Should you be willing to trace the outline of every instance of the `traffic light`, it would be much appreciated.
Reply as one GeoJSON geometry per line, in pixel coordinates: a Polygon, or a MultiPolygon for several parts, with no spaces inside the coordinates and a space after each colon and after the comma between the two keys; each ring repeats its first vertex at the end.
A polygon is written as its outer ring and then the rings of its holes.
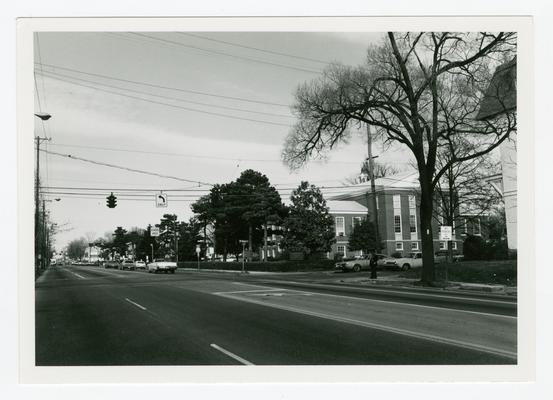
{"type": "Polygon", "coordinates": [[[110,192],[112,193],[108,196],[107,197],[107,207],[111,208],[115,208],[117,204],[117,200],[116,202],[117,197],[113,195],[113,192],[110,192]]]}

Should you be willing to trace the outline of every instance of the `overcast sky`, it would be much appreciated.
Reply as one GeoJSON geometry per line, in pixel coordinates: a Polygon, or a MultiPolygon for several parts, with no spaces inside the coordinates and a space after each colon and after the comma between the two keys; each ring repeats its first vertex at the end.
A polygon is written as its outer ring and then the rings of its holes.
{"type": "MultiPolygon", "coordinates": [[[[367,46],[382,36],[374,33],[159,33],[35,33],[35,65],[36,81],[35,110],[49,113],[53,117],[43,124],[36,118],[36,135],[52,137],[46,150],[99,162],[185,179],[191,182],[146,175],[54,155],[41,154],[42,185],[46,187],[65,187],[60,192],[75,193],[77,188],[103,188],[102,197],[86,198],[64,194],[45,197],[62,200],[48,202],[53,221],[70,230],[57,234],[56,247],[60,249],[73,239],[90,233],[99,238],[119,225],[127,229],[158,223],[163,213],[175,213],[183,221],[191,216],[190,203],[203,192],[192,192],[186,197],[169,196],[169,208],[155,208],[154,191],[181,188],[209,189],[194,182],[225,183],[237,178],[244,169],[252,168],[267,175],[271,183],[281,188],[293,188],[305,179],[320,186],[337,186],[358,172],[367,150],[364,135],[354,135],[349,143],[330,153],[328,162],[312,162],[300,171],[292,173],[280,160],[283,142],[294,120],[289,109],[297,86],[318,76],[327,63],[338,62],[349,65],[364,64],[367,46]],[[152,201],[125,200],[121,197],[115,209],[106,208],[105,196],[126,188],[151,189],[152,201]]],[[[383,160],[406,166],[406,156],[395,151],[383,152],[378,146],[373,150],[383,160]]],[[[283,190],[283,201],[289,191],[283,190]]]]}

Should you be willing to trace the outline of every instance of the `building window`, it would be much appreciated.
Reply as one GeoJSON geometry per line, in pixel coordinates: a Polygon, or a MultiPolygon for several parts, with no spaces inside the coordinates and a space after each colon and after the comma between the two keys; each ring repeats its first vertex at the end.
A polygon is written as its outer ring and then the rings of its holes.
{"type": "Polygon", "coordinates": [[[352,217],[352,227],[358,226],[360,225],[362,221],[362,217],[352,217]]]}
{"type": "Polygon", "coordinates": [[[393,208],[396,209],[400,209],[401,207],[401,199],[400,195],[393,195],[393,208]]]}
{"type": "Polygon", "coordinates": [[[343,245],[338,245],[337,248],[337,252],[338,254],[342,254],[345,258],[346,254],[346,247],[343,245]]]}
{"type": "Polygon", "coordinates": [[[345,221],[344,217],[336,217],[335,222],[336,220],[336,235],[339,236],[344,236],[345,232],[345,221]]]}
{"type": "Polygon", "coordinates": [[[457,244],[457,242],[453,241],[452,244],[452,248],[453,250],[457,250],[458,249],[457,244]]]}
{"type": "Polygon", "coordinates": [[[419,243],[417,242],[411,242],[411,250],[416,251],[420,250],[419,249],[419,243]]]}
{"type": "Polygon", "coordinates": [[[411,214],[409,215],[410,231],[412,233],[416,233],[417,231],[417,223],[416,216],[415,214],[411,214]]]}
{"type": "Polygon", "coordinates": [[[404,242],[396,242],[396,251],[402,251],[404,250],[403,243],[404,242]]]}
{"type": "Polygon", "coordinates": [[[439,249],[442,250],[446,250],[447,248],[447,243],[444,241],[440,241],[439,245],[439,249]]]}
{"type": "Polygon", "coordinates": [[[465,234],[467,234],[468,228],[467,229],[468,223],[468,222],[466,218],[464,218],[463,221],[462,233],[465,234]]]}
{"type": "Polygon", "coordinates": [[[409,208],[412,209],[416,209],[416,199],[414,195],[410,195],[409,198],[409,208]]]}
{"type": "Polygon", "coordinates": [[[401,227],[401,216],[399,215],[395,215],[394,218],[394,232],[396,233],[400,233],[402,232],[401,227]]]}
{"type": "Polygon", "coordinates": [[[474,235],[481,235],[481,225],[480,218],[477,218],[473,223],[473,229],[474,235]]]}

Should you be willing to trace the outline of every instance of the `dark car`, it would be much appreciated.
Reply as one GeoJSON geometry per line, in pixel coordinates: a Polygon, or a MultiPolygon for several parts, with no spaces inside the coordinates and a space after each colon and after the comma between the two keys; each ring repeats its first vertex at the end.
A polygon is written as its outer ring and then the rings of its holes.
{"type": "Polygon", "coordinates": [[[131,270],[135,270],[135,265],[134,261],[130,260],[123,260],[119,265],[119,269],[122,270],[126,270],[124,269],[131,270]]]}

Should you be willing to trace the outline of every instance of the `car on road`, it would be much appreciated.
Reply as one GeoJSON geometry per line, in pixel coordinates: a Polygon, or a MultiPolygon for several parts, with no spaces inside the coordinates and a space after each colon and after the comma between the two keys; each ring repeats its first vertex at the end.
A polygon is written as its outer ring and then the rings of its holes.
{"type": "Polygon", "coordinates": [[[109,261],[105,261],[104,266],[105,269],[113,268],[115,269],[119,269],[120,262],[116,260],[107,260],[109,261]]]}
{"type": "MultiPolygon", "coordinates": [[[[363,255],[361,256],[357,256],[353,258],[349,259],[345,259],[335,264],[335,270],[341,270],[345,272],[349,271],[358,272],[363,269],[370,269],[370,255],[363,255]]],[[[388,256],[381,254],[375,254],[377,261],[377,268],[381,268],[384,264],[383,265],[383,260],[388,256]]]]}
{"type": "Polygon", "coordinates": [[[149,274],[150,273],[154,272],[155,273],[162,272],[167,273],[169,272],[174,274],[178,265],[174,262],[163,258],[160,258],[156,259],[147,265],[149,274]]]}
{"type": "Polygon", "coordinates": [[[119,269],[122,270],[126,270],[124,269],[131,270],[135,270],[135,265],[134,261],[130,260],[123,260],[119,265],[119,269]]]}
{"type": "Polygon", "coordinates": [[[146,263],[143,261],[138,260],[134,262],[134,266],[136,270],[146,270],[146,263]]]}

